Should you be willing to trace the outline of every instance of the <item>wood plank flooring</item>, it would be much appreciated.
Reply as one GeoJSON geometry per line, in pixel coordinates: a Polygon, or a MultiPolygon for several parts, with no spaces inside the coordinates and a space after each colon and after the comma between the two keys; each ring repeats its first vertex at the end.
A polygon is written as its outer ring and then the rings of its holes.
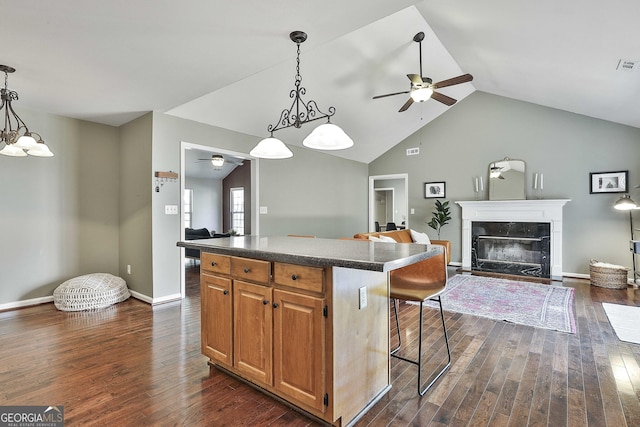
{"type": "MultiPolygon", "coordinates": [[[[134,298],[100,311],[72,313],[58,312],[52,304],[0,312],[0,405],[64,405],[66,426],[130,426],[316,426],[316,422],[207,365],[207,359],[200,354],[200,331],[198,281],[199,268],[188,268],[188,295],[186,300],[152,307],[134,298]]],[[[392,389],[355,426],[365,426],[640,426],[640,346],[619,341],[609,323],[600,303],[605,302],[640,306],[640,290],[612,290],[593,287],[585,280],[565,280],[563,284],[575,288],[576,334],[568,334],[449,312],[445,313],[453,359],[451,368],[422,399],[416,393],[416,367],[392,358],[392,389]]],[[[427,309],[425,323],[425,353],[429,358],[429,368],[435,368],[444,356],[444,342],[441,336],[437,311],[427,309]]],[[[416,350],[417,306],[400,304],[404,345],[409,353],[416,350]]]]}

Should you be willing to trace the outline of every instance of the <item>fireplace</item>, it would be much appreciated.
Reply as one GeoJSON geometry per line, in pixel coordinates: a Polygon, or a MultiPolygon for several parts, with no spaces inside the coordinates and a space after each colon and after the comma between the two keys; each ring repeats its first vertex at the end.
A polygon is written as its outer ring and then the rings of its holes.
{"type": "Polygon", "coordinates": [[[491,272],[542,278],[550,278],[550,223],[542,222],[531,223],[527,222],[489,222],[480,221],[472,223],[472,237],[471,268],[475,271],[491,272]]]}
{"type": "Polygon", "coordinates": [[[549,277],[555,280],[562,280],[562,209],[569,199],[542,199],[538,200],[463,201],[455,202],[462,207],[462,266],[463,270],[486,269],[493,271],[508,264],[512,264],[509,274],[532,275],[540,268],[540,277],[549,277]],[[486,236],[480,239],[472,239],[472,228],[474,223],[484,223],[485,233],[476,233],[486,236]],[[510,236],[501,236],[502,231],[496,230],[499,224],[521,224],[508,226],[510,236]],[[475,258],[475,268],[472,262],[472,258],[475,258]],[[478,240],[474,249],[474,240],[478,240]]]}

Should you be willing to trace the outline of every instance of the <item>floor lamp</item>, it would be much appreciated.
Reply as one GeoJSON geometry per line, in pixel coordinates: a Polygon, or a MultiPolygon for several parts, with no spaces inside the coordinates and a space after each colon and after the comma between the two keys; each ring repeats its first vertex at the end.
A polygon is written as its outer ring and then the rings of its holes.
{"type": "Polygon", "coordinates": [[[634,232],[632,212],[636,209],[639,209],[638,205],[632,200],[628,194],[626,194],[620,198],[614,203],[615,210],[628,211],[629,213],[630,230],[631,240],[632,263],[633,269],[633,280],[634,288],[636,285],[636,269],[635,254],[640,252],[640,242],[636,243],[634,240],[634,232]]]}

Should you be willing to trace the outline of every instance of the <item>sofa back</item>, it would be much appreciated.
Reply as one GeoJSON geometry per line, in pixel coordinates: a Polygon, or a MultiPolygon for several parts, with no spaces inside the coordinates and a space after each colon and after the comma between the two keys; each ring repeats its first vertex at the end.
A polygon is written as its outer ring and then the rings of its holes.
{"type": "MultiPolygon", "coordinates": [[[[397,230],[381,232],[358,233],[353,236],[355,239],[359,239],[368,240],[370,236],[378,237],[382,235],[387,236],[393,238],[396,242],[401,243],[413,243],[413,242],[409,228],[402,230],[397,230]]],[[[447,265],[450,263],[451,257],[450,253],[451,251],[451,245],[450,241],[446,240],[431,240],[431,244],[444,246],[445,248],[447,265]]]]}

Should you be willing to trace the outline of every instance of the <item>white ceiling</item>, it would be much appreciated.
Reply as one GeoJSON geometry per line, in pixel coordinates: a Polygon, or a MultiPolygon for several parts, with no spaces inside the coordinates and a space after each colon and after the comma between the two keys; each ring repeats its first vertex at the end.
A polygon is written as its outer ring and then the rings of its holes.
{"type": "MultiPolygon", "coordinates": [[[[413,106],[403,113],[396,112],[406,99],[405,94],[372,101],[372,96],[409,89],[408,73],[418,73],[418,45],[411,40],[419,30],[427,33],[423,46],[423,74],[438,81],[469,72],[475,81],[440,90],[462,102],[474,89],[640,128],[640,71],[615,71],[619,59],[640,60],[639,2],[635,0],[613,0],[605,5],[594,0],[542,0],[534,2],[455,0],[444,1],[368,0],[305,2],[286,0],[189,0],[173,1],[131,0],[69,0],[54,2],[0,0],[2,15],[0,62],[18,69],[9,78],[9,87],[21,95],[15,109],[23,107],[118,126],[148,111],[159,111],[261,137],[267,136],[267,126],[276,122],[281,111],[290,105],[289,93],[294,87],[296,46],[287,35],[294,30],[306,31],[309,39],[301,45],[301,72],[306,100],[316,100],[320,109],[337,108],[332,122],[341,126],[355,141],[355,147],[332,154],[368,163],[450,108],[432,100],[413,106]]],[[[316,124],[307,124],[301,129],[278,131],[274,136],[297,146],[316,124]]]]}

